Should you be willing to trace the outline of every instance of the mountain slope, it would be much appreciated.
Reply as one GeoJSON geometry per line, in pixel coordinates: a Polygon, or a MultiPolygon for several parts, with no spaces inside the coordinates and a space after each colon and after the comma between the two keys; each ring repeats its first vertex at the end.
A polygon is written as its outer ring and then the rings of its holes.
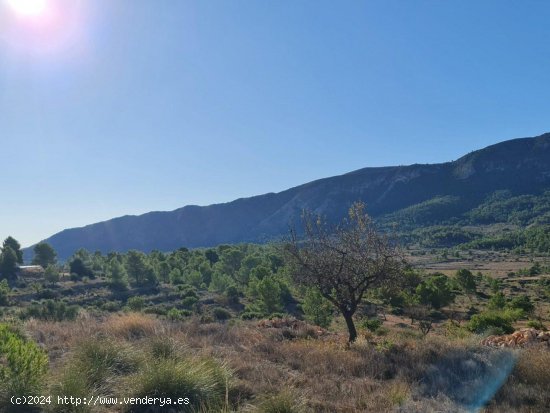
{"type": "Polygon", "coordinates": [[[419,226],[429,217],[430,222],[443,221],[466,213],[483,203],[494,192],[503,190],[512,195],[539,194],[550,188],[550,133],[534,138],[526,138],[511,140],[473,152],[453,162],[392,167],[366,168],[342,175],[318,180],[277,193],[272,193],[204,207],[188,206],[169,212],[153,212],[138,216],[125,216],[79,228],[69,229],[56,234],[46,240],[57,250],[60,258],[65,259],[79,248],[103,252],[136,249],[147,251],[154,249],[171,250],[181,247],[205,247],[222,243],[261,242],[278,237],[286,232],[290,224],[298,219],[303,208],[311,209],[333,219],[343,216],[353,201],[362,200],[367,204],[369,213],[384,220],[393,219],[401,213],[408,214],[419,226]]]}

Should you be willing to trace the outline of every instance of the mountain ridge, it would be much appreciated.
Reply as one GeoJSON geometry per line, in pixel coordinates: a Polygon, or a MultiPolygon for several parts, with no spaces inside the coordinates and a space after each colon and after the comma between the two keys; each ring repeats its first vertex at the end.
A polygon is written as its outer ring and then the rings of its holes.
{"type": "Polygon", "coordinates": [[[66,229],[46,239],[58,252],[60,258],[65,259],[79,248],[104,252],[134,249],[148,251],[155,249],[166,251],[183,247],[208,247],[224,243],[263,242],[279,237],[286,232],[289,226],[297,222],[303,207],[325,215],[330,219],[336,219],[344,214],[351,203],[360,199],[367,204],[368,212],[375,218],[384,217],[440,197],[454,198],[453,214],[463,214],[475,207],[495,191],[506,190],[515,195],[542,193],[550,188],[550,132],[536,137],[512,139],[471,152],[451,162],[363,168],[335,176],[322,178],[284,190],[207,206],[189,205],[170,211],[153,211],[138,215],[127,215],[77,228],[66,229]]]}

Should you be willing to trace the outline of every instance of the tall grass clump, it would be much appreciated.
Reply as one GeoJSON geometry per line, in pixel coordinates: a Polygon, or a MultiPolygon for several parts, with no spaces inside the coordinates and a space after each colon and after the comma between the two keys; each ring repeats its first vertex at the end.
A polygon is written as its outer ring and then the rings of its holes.
{"type": "Polygon", "coordinates": [[[129,374],[135,372],[140,364],[139,356],[133,349],[122,344],[103,339],[93,339],[84,341],[77,346],[72,362],[72,367],[78,370],[91,388],[96,388],[102,386],[108,385],[111,378],[129,374]]]}
{"type": "Polygon", "coordinates": [[[261,398],[257,406],[251,410],[255,413],[304,413],[309,412],[303,399],[301,398],[293,392],[288,390],[284,390],[279,393],[261,398]]]}
{"type": "MultiPolygon", "coordinates": [[[[218,411],[224,408],[227,398],[229,381],[231,374],[228,368],[212,359],[206,358],[198,359],[188,358],[177,361],[173,359],[154,359],[142,370],[128,378],[128,383],[132,393],[127,396],[136,398],[151,397],[170,398],[174,400],[181,398],[189,398],[189,405],[169,406],[179,412],[218,411]]],[[[128,407],[128,412],[136,413],[151,412],[151,406],[134,405],[128,407]]],[[[159,412],[163,410],[158,405],[159,412]]]]}
{"type": "Polygon", "coordinates": [[[178,341],[171,337],[160,336],[158,337],[154,337],[148,342],[148,346],[150,354],[154,359],[170,359],[175,360],[183,358],[188,349],[184,344],[178,341]]]}
{"type": "Polygon", "coordinates": [[[36,343],[28,340],[5,324],[0,324],[0,411],[5,412],[33,412],[33,406],[19,406],[11,404],[10,399],[13,396],[19,396],[40,395],[44,378],[48,367],[48,358],[44,351],[40,349],[36,343]]]}
{"type": "Polygon", "coordinates": [[[139,313],[130,313],[111,317],[105,324],[105,329],[107,333],[119,338],[122,338],[128,340],[133,340],[155,335],[156,332],[159,326],[157,321],[146,315],[139,313]]]}
{"type": "MultiPolygon", "coordinates": [[[[105,396],[111,395],[116,396],[117,389],[116,385],[122,376],[134,373],[140,366],[141,358],[139,354],[128,346],[108,340],[96,338],[92,338],[77,345],[60,379],[53,387],[53,395],[58,396],[71,395],[75,397],[88,398],[91,394],[105,396]]],[[[84,412],[89,411],[88,406],[55,405],[54,412],[84,412]]]]}

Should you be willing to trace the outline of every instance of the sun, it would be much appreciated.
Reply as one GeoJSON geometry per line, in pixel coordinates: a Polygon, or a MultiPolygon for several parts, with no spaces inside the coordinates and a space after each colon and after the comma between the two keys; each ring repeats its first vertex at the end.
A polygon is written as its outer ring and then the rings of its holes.
{"type": "Polygon", "coordinates": [[[36,17],[41,15],[45,13],[47,8],[47,0],[4,0],[7,5],[18,15],[25,17],[36,17]]]}

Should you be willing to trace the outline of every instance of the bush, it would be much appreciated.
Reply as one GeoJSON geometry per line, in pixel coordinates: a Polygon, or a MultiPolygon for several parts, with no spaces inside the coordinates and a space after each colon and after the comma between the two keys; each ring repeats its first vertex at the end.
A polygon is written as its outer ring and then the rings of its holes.
{"type": "Polygon", "coordinates": [[[418,297],[421,304],[430,305],[436,309],[442,308],[454,301],[454,295],[452,291],[452,287],[449,278],[442,274],[435,274],[426,280],[421,282],[416,288],[416,294],[418,297]]]}
{"type": "Polygon", "coordinates": [[[455,279],[460,287],[466,294],[470,294],[475,293],[476,289],[476,283],[475,276],[469,270],[465,269],[461,269],[456,272],[455,279]]]}
{"type": "Polygon", "coordinates": [[[173,268],[169,274],[169,276],[171,283],[175,285],[179,285],[184,283],[184,278],[183,274],[180,269],[176,268],[173,268]]]}
{"type": "Polygon", "coordinates": [[[10,288],[6,279],[3,279],[0,283],[0,306],[4,306],[8,305],[9,301],[10,288]]]}
{"type": "Polygon", "coordinates": [[[304,312],[306,320],[314,324],[324,328],[328,328],[332,322],[333,314],[333,305],[321,295],[318,289],[309,288],[306,292],[303,303],[302,308],[304,312]]]}
{"type": "Polygon", "coordinates": [[[69,266],[71,275],[71,279],[76,281],[81,279],[84,277],[94,278],[93,272],[89,266],[89,264],[84,262],[82,259],[77,257],[70,261],[69,266]]]}
{"type": "Polygon", "coordinates": [[[186,296],[186,297],[182,299],[181,304],[184,307],[188,309],[191,309],[195,303],[196,304],[198,301],[198,299],[196,297],[192,296],[186,296]]]}
{"type": "Polygon", "coordinates": [[[55,299],[59,297],[59,294],[56,292],[50,289],[47,289],[47,288],[38,292],[36,296],[38,300],[39,299],[55,299]]]}
{"type": "Polygon", "coordinates": [[[279,312],[283,309],[283,296],[284,288],[281,281],[273,275],[267,276],[261,279],[252,276],[248,288],[248,294],[252,300],[253,299],[260,310],[267,314],[279,312]]]}
{"type": "Polygon", "coordinates": [[[534,306],[529,297],[524,295],[522,296],[514,297],[508,304],[509,308],[514,309],[519,309],[525,312],[526,313],[530,313],[534,311],[534,306]]]}
{"type": "Polygon", "coordinates": [[[128,285],[129,283],[128,279],[128,275],[125,268],[123,264],[116,259],[112,259],[109,263],[107,267],[107,277],[109,280],[109,288],[116,291],[124,291],[128,289],[128,285]]]}
{"type": "Polygon", "coordinates": [[[79,307],[75,305],[68,305],[63,301],[46,300],[42,303],[36,303],[32,304],[21,312],[21,318],[35,318],[50,321],[74,320],[78,314],[79,310],[79,307]]]}
{"type": "Polygon", "coordinates": [[[545,325],[539,320],[530,320],[527,322],[527,326],[531,328],[535,328],[535,329],[547,331],[547,329],[545,325]]]}
{"type": "Polygon", "coordinates": [[[500,329],[495,332],[501,333],[500,332],[508,334],[514,331],[512,324],[517,318],[517,313],[506,311],[488,311],[472,316],[466,327],[471,331],[477,333],[485,333],[492,329],[500,329]]]}
{"type": "Polygon", "coordinates": [[[491,296],[488,303],[488,307],[493,310],[498,310],[503,309],[506,305],[506,300],[504,294],[501,292],[497,292],[491,296]]]}
{"type": "Polygon", "coordinates": [[[360,327],[366,329],[370,331],[375,332],[382,326],[383,322],[377,318],[373,318],[371,319],[367,319],[363,320],[360,324],[360,327]]]}
{"type": "Polygon", "coordinates": [[[20,396],[37,395],[41,394],[41,389],[44,377],[47,371],[48,361],[47,355],[33,342],[27,340],[4,324],[0,324],[0,410],[5,412],[18,411],[34,411],[30,406],[15,406],[11,404],[10,397],[15,396],[20,396]]]}
{"type": "Polygon", "coordinates": [[[240,294],[236,286],[232,285],[226,289],[225,294],[227,299],[230,304],[238,304],[239,302],[240,294]]]}
{"type": "MultiPolygon", "coordinates": [[[[229,369],[211,359],[187,359],[178,361],[170,360],[156,359],[154,363],[148,364],[146,368],[135,375],[130,377],[128,383],[132,392],[127,397],[162,397],[174,400],[183,397],[189,398],[189,405],[185,406],[186,411],[196,411],[200,409],[207,411],[220,411],[223,405],[230,375],[229,369]]],[[[149,406],[134,405],[128,407],[127,412],[138,413],[151,411],[149,406]]]]}
{"type": "Polygon", "coordinates": [[[48,265],[45,270],[45,272],[44,277],[46,281],[52,284],[59,282],[60,278],[60,273],[58,268],[54,265],[48,265]]]}
{"type": "Polygon", "coordinates": [[[178,309],[174,307],[167,311],[166,315],[169,320],[173,321],[177,321],[181,320],[186,317],[191,316],[192,312],[188,310],[178,310],[178,309]]]}
{"type": "Polygon", "coordinates": [[[112,312],[116,312],[120,310],[122,306],[120,301],[108,301],[101,305],[101,309],[104,311],[112,312]]]}
{"type": "Polygon", "coordinates": [[[212,312],[215,319],[219,321],[224,321],[229,319],[232,318],[231,313],[227,310],[223,308],[219,307],[215,307],[212,312]]]}
{"type": "Polygon", "coordinates": [[[146,314],[154,314],[162,316],[166,316],[169,310],[163,305],[157,305],[159,306],[154,306],[145,308],[143,312],[146,314]]]}
{"type": "Polygon", "coordinates": [[[228,275],[215,271],[212,276],[212,278],[209,286],[209,290],[214,292],[223,293],[230,287],[236,285],[232,278],[228,275]]]}
{"type": "Polygon", "coordinates": [[[145,302],[143,298],[144,297],[137,296],[133,296],[135,297],[130,297],[127,301],[127,305],[130,310],[135,311],[142,311],[145,306],[145,302]]]}
{"type": "Polygon", "coordinates": [[[241,318],[244,320],[260,319],[264,317],[264,313],[258,311],[250,310],[246,309],[241,315],[241,318]]]}
{"type": "Polygon", "coordinates": [[[196,291],[196,288],[190,285],[186,284],[182,285],[178,285],[177,289],[178,289],[181,298],[184,299],[188,297],[192,297],[198,299],[198,295],[196,291]]]}

